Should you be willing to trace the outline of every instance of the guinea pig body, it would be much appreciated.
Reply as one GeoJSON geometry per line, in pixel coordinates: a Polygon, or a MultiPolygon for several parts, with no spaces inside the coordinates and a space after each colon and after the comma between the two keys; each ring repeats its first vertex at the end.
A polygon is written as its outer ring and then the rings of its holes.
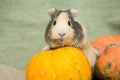
{"type": "Polygon", "coordinates": [[[63,11],[58,10],[51,8],[48,12],[50,16],[51,19],[47,27],[45,34],[45,40],[49,48],[56,48],[66,46],[71,46],[81,49],[85,54],[86,55],[91,66],[92,68],[95,64],[96,60],[96,56],[98,55],[98,51],[91,46],[87,38],[86,31],[84,27],[85,26],[83,26],[78,22],[76,18],[77,18],[77,10],[71,9],[70,9],[63,11]]]}

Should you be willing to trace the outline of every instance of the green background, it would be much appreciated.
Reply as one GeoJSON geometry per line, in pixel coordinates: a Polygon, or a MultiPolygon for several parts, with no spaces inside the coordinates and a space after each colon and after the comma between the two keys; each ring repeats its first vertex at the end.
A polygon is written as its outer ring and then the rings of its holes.
{"type": "Polygon", "coordinates": [[[46,27],[49,21],[49,17],[47,13],[47,10],[50,8],[54,8],[62,10],[65,10],[70,8],[74,8],[79,10],[78,18],[79,22],[83,24],[85,27],[87,31],[90,41],[92,41],[101,36],[110,35],[120,35],[120,0],[0,0],[0,64],[4,64],[17,68],[21,70],[25,70],[27,64],[31,57],[36,53],[42,50],[43,47],[45,46],[44,35],[46,27]]]}

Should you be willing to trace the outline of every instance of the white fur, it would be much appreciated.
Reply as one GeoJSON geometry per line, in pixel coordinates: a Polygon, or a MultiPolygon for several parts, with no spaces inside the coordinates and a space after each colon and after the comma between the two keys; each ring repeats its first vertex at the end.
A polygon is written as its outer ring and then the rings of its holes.
{"type": "Polygon", "coordinates": [[[70,9],[71,15],[75,21],[77,20],[78,12],[78,10],[74,9],[70,9]]]}
{"type": "Polygon", "coordinates": [[[50,17],[55,13],[55,9],[53,8],[52,8],[48,10],[48,13],[50,17]]]}
{"type": "Polygon", "coordinates": [[[61,12],[61,13],[56,20],[56,25],[52,27],[51,32],[52,32],[51,35],[52,33],[52,38],[56,39],[60,37],[59,34],[59,33],[63,34],[63,33],[67,34],[64,36],[66,39],[67,36],[72,37],[74,33],[72,28],[68,25],[68,20],[69,20],[68,16],[66,12],[61,12]]]}

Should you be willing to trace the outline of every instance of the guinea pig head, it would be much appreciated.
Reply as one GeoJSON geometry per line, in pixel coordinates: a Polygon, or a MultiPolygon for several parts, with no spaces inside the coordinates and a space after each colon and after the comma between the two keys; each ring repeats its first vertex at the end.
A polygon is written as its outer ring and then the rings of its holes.
{"type": "Polygon", "coordinates": [[[57,47],[66,46],[66,45],[69,46],[73,45],[73,41],[76,34],[76,31],[74,27],[77,25],[75,25],[77,21],[76,20],[77,14],[77,10],[71,9],[70,9],[63,11],[52,8],[48,10],[48,14],[49,14],[51,20],[50,21],[47,27],[45,34],[45,38],[48,45],[53,48],[57,47]]]}

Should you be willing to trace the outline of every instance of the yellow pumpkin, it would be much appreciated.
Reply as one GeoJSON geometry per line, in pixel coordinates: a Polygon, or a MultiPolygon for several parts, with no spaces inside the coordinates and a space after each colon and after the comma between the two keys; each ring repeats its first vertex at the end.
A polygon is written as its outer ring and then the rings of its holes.
{"type": "Polygon", "coordinates": [[[75,48],[71,47],[62,47],[64,48],[60,48],[52,50],[43,51],[38,53],[33,56],[28,65],[26,71],[26,80],[91,80],[91,69],[87,59],[83,53],[79,50],[75,48]]]}

